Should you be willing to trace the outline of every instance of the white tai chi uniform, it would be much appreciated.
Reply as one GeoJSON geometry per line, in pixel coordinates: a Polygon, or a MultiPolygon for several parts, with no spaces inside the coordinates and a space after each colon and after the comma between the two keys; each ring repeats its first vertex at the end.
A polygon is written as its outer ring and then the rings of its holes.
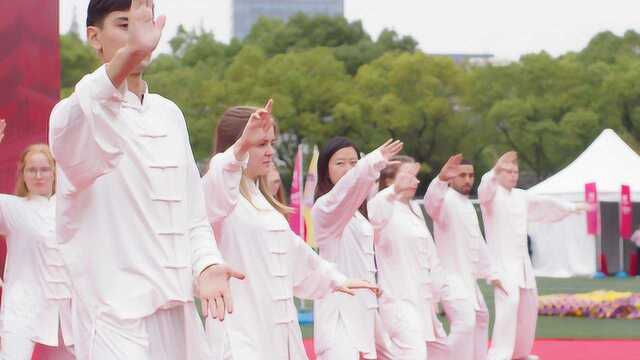
{"type": "Polygon", "coordinates": [[[577,210],[574,204],[532,194],[520,189],[515,188],[510,191],[498,184],[496,175],[493,170],[483,176],[479,189],[479,196],[489,248],[496,273],[508,295],[499,290],[494,290],[495,298],[496,317],[493,330],[492,343],[488,358],[494,360],[526,358],[530,353],[535,337],[538,307],[536,282],[527,246],[527,226],[529,222],[557,222],[577,210]]]}
{"type": "Polygon", "coordinates": [[[210,356],[203,328],[193,302],[195,281],[203,269],[210,265],[222,262],[206,213],[200,177],[193,156],[183,115],[174,103],[158,95],[145,92],[143,102],[124,85],[116,90],[103,67],[81,79],[70,97],[60,102],[51,113],[50,142],[58,164],[57,238],[73,287],[72,311],[74,316],[73,328],[77,356],[81,359],[204,359],[210,356]]]}
{"type": "Polygon", "coordinates": [[[234,313],[227,315],[222,323],[214,319],[207,319],[207,333],[214,344],[226,343],[223,357],[228,359],[277,360],[302,360],[307,359],[293,297],[315,299],[332,292],[345,283],[346,278],[336,270],[335,266],[322,259],[291,230],[285,217],[268,202],[254,182],[242,178],[243,162],[236,160],[233,146],[226,151],[213,157],[208,172],[203,179],[208,215],[213,226],[219,248],[226,260],[236,269],[246,275],[245,281],[232,281],[231,286],[234,302],[234,313]],[[245,181],[249,189],[250,201],[240,193],[241,181],[245,181]]]}
{"type": "Polygon", "coordinates": [[[420,208],[400,200],[391,186],[383,190],[368,203],[368,215],[375,232],[376,255],[378,270],[378,283],[383,293],[379,300],[379,309],[384,327],[390,338],[390,344],[388,358],[395,360],[427,360],[427,343],[445,339],[446,335],[435,311],[434,302],[434,293],[440,290],[442,275],[438,258],[433,240],[427,227],[420,208]]]}
{"type": "MultiPolygon", "coordinates": [[[[317,199],[312,209],[315,234],[320,254],[323,258],[336,264],[339,270],[348,277],[367,281],[376,283],[376,269],[374,256],[373,229],[370,222],[357,210],[366,199],[372,186],[387,163],[379,151],[375,151],[363,158],[337,182],[331,191],[317,199]]],[[[361,358],[376,359],[376,328],[377,298],[370,290],[357,290],[355,297],[336,292],[314,302],[314,337],[316,353],[319,360],[355,360],[361,358]]]]}
{"type": "Polygon", "coordinates": [[[487,358],[489,313],[476,279],[483,278],[493,279],[488,249],[481,232],[476,211],[468,197],[449,187],[448,183],[435,178],[429,186],[425,196],[425,209],[433,221],[437,251],[446,277],[446,289],[442,295],[441,302],[450,324],[450,331],[447,340],[448,359],[483,360],[487,358]]]}
{"type": "Polygon", "coordinates": [[[50,198],[39,196],[20,197],[9,195],[0,195],[0,234],[6,237],[7,247],[7,254],[3,280],[3,295],[0,313],[0,336],[2,340],[0,355],[1,359],[24,360],[31,359],[36,343],[59,348],[47,355],[52,359],[73,358],[64,350],[64,345],[71,346],[71,340],[69,302],[71,294],[70,282],[55,241],[55,197],[50,198]],[[59,339],[64,339],[64,344],[59,344],[59,339]]]}

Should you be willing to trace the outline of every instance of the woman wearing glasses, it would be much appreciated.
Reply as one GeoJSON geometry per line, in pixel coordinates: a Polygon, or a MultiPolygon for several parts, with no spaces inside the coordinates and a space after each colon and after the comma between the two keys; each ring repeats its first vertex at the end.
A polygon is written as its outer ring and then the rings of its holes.
{"type": "MultiPolygon", "coordinates": [[[[0,194],[0,235],[6,237],[7,255],[3,280],[3,294],[0,312],[0,332],[1,342],[0,359],[31,359],[36,343],[51,346],[58,346],[63,333],[68,334],[68,316],[61,316],[68,313],[70,293],[69,281],[55,243],[55,163],[47,145],[35,144],[28,146],[19,159],[15,195],[0,194]]],[[[60,348],[47,354],[48,359],[72,358],[60,348]]],[[[0,144],[3,140],[6,121],[0,118],[0,144]]]]}

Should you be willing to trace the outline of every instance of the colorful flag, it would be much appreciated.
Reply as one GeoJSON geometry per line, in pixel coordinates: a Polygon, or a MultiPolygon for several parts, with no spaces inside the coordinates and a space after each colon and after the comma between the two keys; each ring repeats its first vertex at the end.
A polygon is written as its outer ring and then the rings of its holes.
{"type": "Polygon", "coordinates": [[[295,233],[304,239],[304,222],[302,214],[302,202],[303,184],[302,163],[303,157],[301,144],[300,146],[299,144],[297,153],[295,157],[290,197],[290,206],[293,210],[291,214],[289,214],[289,224],[294,233],[295,233]]]}
{"type": "Polygon", "coordinates": [[[587,205],[587,209],[586,213],[587,219],[587,233],[591,235],[599,235],[599,215],[598,217],[599,210],[597,192],[596,187],[596,183],[586,183],[585,186],[585,201],[587,205]]]}
{"type": "Polygon", "coordinates": [[[314,229],[311,212],[314,202],[314,196],[317,183],[317,165],[319,154],[319,150],[317,146],[314,146],[313,154],[309,166],[304,188],[303,203],[303,212],[305,224],[305,232],[306,236],[305,239],[310,247],[317,248],[314,236],[314,229]]]}
{"type": "Polygon", "coordinates": [[[631,196],[630,191],[630,187],[627,185],[621,185],[621,193],[619,213],[620,215],[620,226],[619,230],[621,238],[629,240],[631,237],[633,230],[632,224],[633,214],[631,196]]]}

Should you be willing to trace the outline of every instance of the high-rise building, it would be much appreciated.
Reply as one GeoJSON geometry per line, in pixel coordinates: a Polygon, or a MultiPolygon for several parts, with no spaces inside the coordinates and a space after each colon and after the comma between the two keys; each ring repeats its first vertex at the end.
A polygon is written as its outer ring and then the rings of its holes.
{"type": "Polygon", "coordinates": [[[289,17],[301,12],[310,15],[343,16],[344,10],[344,0],[232,0],[232,36],[241,39],[248,35],[252,27],[260,17],[278,18],[287,21],[289,17]]]}

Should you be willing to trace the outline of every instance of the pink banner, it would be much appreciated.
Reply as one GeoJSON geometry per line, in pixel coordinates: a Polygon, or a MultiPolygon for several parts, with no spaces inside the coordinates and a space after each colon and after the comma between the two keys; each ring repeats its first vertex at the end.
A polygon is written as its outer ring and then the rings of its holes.
{"type": "Polygon", "coordinates": [[[599,232],[599,218],[598,214],[599,210],[597,192],[595,183],[586,183],[585,186],[585,201],[587,205],[587,209],[586,213],[587,219],[587,233],[591,235],[597,235],[599,232]]]}
{"type": "Polygon", "coordinates": [[[304,238],[304,228],[302,206],[302,197],[303,193],[302,184],[302,159],[303,156],[301,147],[299,146],[295,159],[290,196],[290,206],[293,210],[289,217],[289,223],[291,228],[295,233],[304,238]]]}
{"type": "Polygon", "coordinates": [[[621,239],[630,239],[633,231],[632,222],[633,215],[630,188],[628,185],[622,185],[621,187],[620,210],[619,208],[620,220],[620,227],[619,229],[621,239]]]}

